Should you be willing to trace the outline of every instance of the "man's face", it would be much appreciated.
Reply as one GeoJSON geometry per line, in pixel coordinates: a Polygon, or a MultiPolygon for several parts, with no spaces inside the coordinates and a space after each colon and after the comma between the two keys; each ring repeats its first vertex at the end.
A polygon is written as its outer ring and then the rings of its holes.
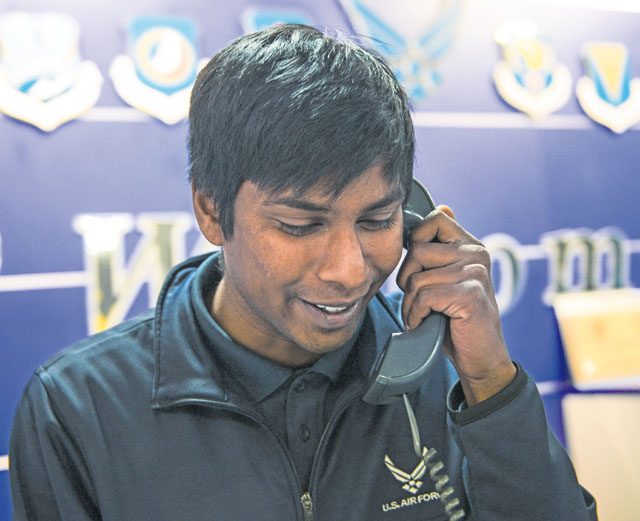
{"type": "Polygon", "coordinates": [[[323,354],[343,346],[354,335],[363,319],[367,303],[399,262],[402,245],[402,193],[399,187],[389,185],[381,175],[381,167],[372,167],[353,182],[334,200],[315,189],[296,199],[288,192],[269,195],[259,191],[253,183],[244,182],[235,201],[233,237],[223,243],[225,273],[214,297],[213,314],[232,338],[253,351],[284,365],[297,366],[310,364],[323,354]]]}

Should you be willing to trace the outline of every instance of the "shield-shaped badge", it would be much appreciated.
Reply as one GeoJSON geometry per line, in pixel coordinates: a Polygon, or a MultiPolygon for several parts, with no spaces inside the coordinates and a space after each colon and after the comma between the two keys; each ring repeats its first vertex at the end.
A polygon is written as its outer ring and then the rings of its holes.
{"type": "Polygon", "coordinates": [[[604,42],[591,42],[584,45],[583,50],[583,64],[587,74],[579,79],[576,85],[576,95],[583,110],[590,118],[617,133],[622,133],[640,122],[640,78],[630,78],[629,54],[625,45],[620,43],[604,42]]]}
{"type": "Polygon", "coordinates": [[[80,116],[92,108],[98,100],[102,84],[102,76],[94,62],[81,60],[79,52],[80,26],[71,16],[60,13],[44,13],[10,12],[0,15],[0,111],[14,118],[31,124],[45,131],[52,131],[64,123],[80,116]]]}
{"type": "Polygon", "coordinates": [[[247,34],[261,30],[280,23],[288,23],[312,25],[313,21],[309,15],[300,10],[286,9],[274,7],[251,6],[244,10],[241,17],[242,28],[245,34],[247,34]]]}
{"type": "Polygon", "coordinates": [[[179,122],[188,115],[190,93],[198,71],[205,65],[207,60],[198,61],[195,44],[196,36],[195,24],[188,19],[171,17],[138,17],[130,21],[128,28],[128,55],[119,55],[113,60],[109,72],[116,91],[126,103],[139,110],[153,116],[170,125],[179,122]]]}
{"type": "Polygon", "coordinates": [[[512,20],[503,23],[495,33],[495,40],[501,47],[503,58],[494,68],[493,78],[496,89],[501,97],[511,106],[535,119],[540,119],[563,107],[572,95],[572,77],[567,67],[557,62],[554,51],[548,39],[542,34],[534,23],[529,21],[512,20]]]}
{"type": "Polygon", "coordinates": [[[451,45],[455,34],[455,26],[459,16],[462,0],[435,0],[427,3],[422,0],[398,0],[393,3],[383,0],[340,0],[356,33],[371,37],[371,41],[364,42],[377,49],[390,63],[396,76],[403,85],[414,102],[419,102],[429,97],[440,84],[442,80],[438,67],[440,61],[451,45]]]}

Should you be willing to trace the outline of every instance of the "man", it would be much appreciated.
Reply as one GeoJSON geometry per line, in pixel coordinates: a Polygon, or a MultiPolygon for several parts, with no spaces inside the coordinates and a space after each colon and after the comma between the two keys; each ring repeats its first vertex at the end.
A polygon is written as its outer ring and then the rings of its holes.
{"type": "Polygon", "coordinates": [[[440,207],[412,232],[411,245],[397,277],[404,294],[401,308],[377,294],[381,285],[399,262],[402,248],[402,208],[411,183],[415,140],[406,96],[383,60],[353,43],[304,26],[283,25],[238,39],[215,56],[200,74],[192,94],[189,144],[194,210],[202,233],[222,251],[186,261],[169,274],[155,310],[73,346],[36,370],[17,413],[11,443],[11,476],[16,520],[318,520],[386,520],[443,519],[459,515],[459,507],[448,511],[413,448],[403,401],[371,406],[362,399],[377,354],[391,333],[417,326],[433,311],[449,316],[448,358],[441,357],[420,389],[409,397],[427,447],[436,447],[446,472],[468,520],[596,520],[594,500],[577,484],[571,463],[547,427],[542,405],[531,377],[510,359],[502,336],[485,247],[458,225],[448,207],[440,207]]]}

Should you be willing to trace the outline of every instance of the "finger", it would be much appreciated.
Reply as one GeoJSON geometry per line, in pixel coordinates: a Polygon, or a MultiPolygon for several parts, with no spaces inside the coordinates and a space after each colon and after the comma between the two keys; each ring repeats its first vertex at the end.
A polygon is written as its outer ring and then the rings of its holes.
{"type": "Polygon", "coordinates": [[[429,269],[437,268],[455,264],[464,260],[466,264],[481,264],[489,270],[491,265],[489,253],[481,244],[466,244],[458,245],[438,243],[413,243],[410,248],[398,271],[396,280],[398,285],[403,291],[407,291],[407,281],[415,273],[429,269]]]}
{"type": "Polygon", "coordinates": [[[398,286],[404,291],[406,291],[408,278],[413,274],[424,270],[447,266],[458,261],[457,246],[448,244],[436,243],[414,243],[410,247],[400,266],[396,279],[398,286]]]}
{"type": "Polygon", "coordinates": [[[451,319],[464,319],[473,315],[473,309],[480,307],[492,307],[487,297],[486,289],[480,281],[471,279],[455,284],[446,284],[424,287],[417,292],[410,308],[407,312],[406,324],[408,328],[414,329],[433,311],[441,312],[451,319]]]}
{"type": "Polygon", "coordinates": [[[455,215],[452,209],[447,205],[437,205],[436,209],[443,212],[444,213],[449,217],[454,220],[455,220],[455,215]]]}
{"type": "Polygon", "coordinates": [[[413,229],[410,235],[410,243],[417,242],[430,242],[435,241],[445,243],[450,243],[461,242],[467,237],[472,238],[460,225],[442,210],[436,209],[428,214],[420,224],[413,229]]]}
{"type": "Polygon", "coordinates": [[[401,311],[404,322],[407,323],[408,315],[411,308],[418,293],[424,288],[428,288],[438,286],[459,284],[469,280],[478,280],[488,291],[491,287],[490,273],[485,266],[481,264],[467,264],[457,263],[440,268],[418,272],[413,274],[408,278],[403,298],[401,311]]]}

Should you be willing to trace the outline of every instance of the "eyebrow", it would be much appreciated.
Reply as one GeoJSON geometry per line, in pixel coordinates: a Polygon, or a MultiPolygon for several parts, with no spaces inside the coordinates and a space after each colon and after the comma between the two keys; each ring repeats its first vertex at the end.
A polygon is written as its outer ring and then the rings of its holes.
{"type": "MultiPolygon", "coordinates": [[[[287,206],[305,211],[323,213],[327,213],[331,212],[331,208],[323,205],[314,203],[292,196],[285,196],[276,198],[266,201],[266,206],[273,206],[280,205],[287,206]]],[[[372,203],[363,209],[362,213],[365,214],[385,207],[402,199],[403,199],[403,190],[397,185],[391,192],[381,199],[372,203]]]]}

